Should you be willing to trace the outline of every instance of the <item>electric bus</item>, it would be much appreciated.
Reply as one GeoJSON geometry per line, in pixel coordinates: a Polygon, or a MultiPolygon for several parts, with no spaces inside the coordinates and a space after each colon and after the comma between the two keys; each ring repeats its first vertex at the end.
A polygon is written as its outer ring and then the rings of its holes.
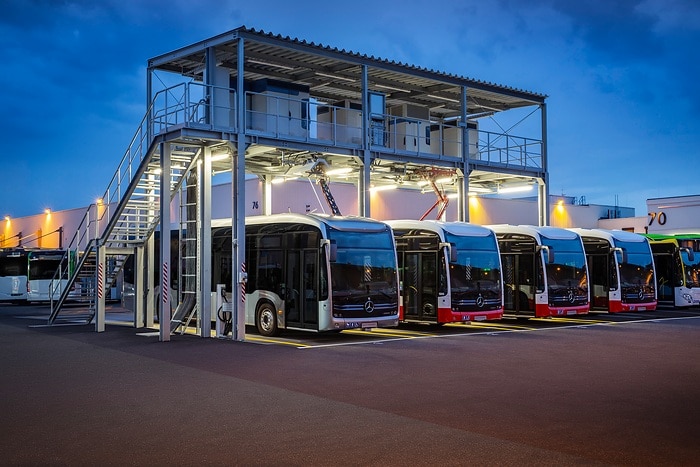
{"type": "Polygon", "coordinates": [[[657,305],[656,286],[656,276],[652,254],[648,239],[639,234],[618,230],[590,229],[571,229],[581,236],[586,254],[588,266],[591,295],[591,310],[605,310],[611,313],[629,311],[655,310],[657,305]]]}
{"type": "Polygon", "coordinates": [[[658,303],[680,308],[700,305],[700,235],[678,235],[644,234],[649,240],[653,255],[657,275],[658,303]]]}
{"type": "Polygon", "coordinates": [[[16,303],[22,303],[26,302],[27,296],[27,272],[28,268],[27,251],[22,248],[0,249],[0,301],[8,301],[16,303]]]}
{"type": "Polygon", "coordinates": [[[577,233],[562,228],[519,225],[491,225],[497,236],[503,266],[504,288],[504,315],[519,317],[545,317],[584,314],[589,312],[589,295],[588,272],[582,240],[577,233]]]}
{"type": "MultiPolygon", "coordinates": [[[[245,218],[247,282],[245,286],[245,320],[247,325],[254,325],[262,336],[275,336],[285,329],[316,331],[339,331],[347,329],[367,329],[379,327],[394,327],[398,325],[399,302],[397,262],[394,240],[391,228],[386,223],[364,218],[289,213],[245,218]]],[[[213,220],[212,225],[212,262],[213,284],[232,284],[232,229],[230,220],[213,220]]]]}
{"type": "Polygon", "coordinates": [[[503,313],[503,293],[501,263],[497,241],[494,232],[488,228],[463,222],[452,222],[404,220],[386,221],[393,229],[397,250],[401,296],[399,320],[404,321],[424,321],[437,324],[501,319],[503,313]]]}
{"type": "MultiPolygon", "coordinates": [[[[65,250],[29,250],[27,254],[28,261],[27,282],[26,286],[28,302],[47,302],[51,300],[57,300],[68,282],[68,279],[54,279],[56,272],[59,268],[66,268],[70,267],[68,263],[65,250]]],[[[57,277],[69,277],[70,275],[61,274],[57,277]]]]}

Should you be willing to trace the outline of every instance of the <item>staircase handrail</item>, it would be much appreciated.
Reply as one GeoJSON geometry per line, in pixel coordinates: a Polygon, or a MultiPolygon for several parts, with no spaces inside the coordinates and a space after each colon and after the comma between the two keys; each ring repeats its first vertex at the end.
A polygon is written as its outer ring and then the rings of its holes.
{"type": "Polygon", "coordinates": [[[167,131],[174,125],[189,123],[200,114],[200,105],[208,103],[211,86],[190,82],[178,84],[160,91],[155,94],[103,195],[97,202],[89,205],[63,255],[68,264],[71,254],[78,255],[76,267],[72,273],[68,267],[64,272],[59,268],[54,275],[54,280],[61,280],[65,275],[69,282],[55,308],[52,300],[50,323],[54,319],[85,258],[80,257],[81,252],[88,253],[96,244],[99,238],[107,238],[116,224],[118,215],[124,210],[125,206],[121,201],[134,190],[137,180],[144,172],[143,161],[152,153],[155,137],[167,131]],[[192,107],[190,103],[190,89],[192,85],[202,86],[202,97],[192,107]],[[164,105],[156,109],[156,105],[164,98],[164,105]],[[179,98],[174,91],[180,89],[179,98]],[[112,212],[113,206],[116,206],[116,211],[112,212]],[[174,115],[174,121],[168,120],[174,115]],[[100,222],[106,218],[109,222],[100,222]]]}
{"type": "MultiPolygon", "coordinates": [[[[71,240],[68,245],[67,250],[78,250],[80,241],[93,238],[90,234],[95,222],[100,222],[105,216],[110,217],[112,203],[121,200],[122,176],[122,169],[128,176],[128,183],[130,183],[136,170],[131,167],[138,156],[139,165],[145,156],[150,145],[143,150],[145,140],[151,138],[152,119],[149,118],[160,95],[172,94],[172,90],[181,87],[185,87],[189,83],[182,83],[158,92],[149,106],[128,146],[126,151],[121,160],[116,171],[103,195],[98,202],[89,205],[71,240]],[[97,213],[94,219],[90,219],[90,213],[94,208],[97,213]],[[101,213],[97,206],[104,206],[101,213]]],[[[99,236],[102,232],[95,232],[95,236],[99,236]]]]}
{"type": "MultiPolygon", "coordinates": [[[[66,278],[61,280],[66,280],[66,285],[62,288],[60,296],[55,301],[53,294],[50,294],[50,308],[51,312],[47,322],[52,325],[62,305],[69,295],[77,277],[75,272],[71,273],[71,270],[78,272],[88,257],[90,252],[94,247],[98,239],[91,239],[77,261],[74,267],[71,267],[71,250],[70,249],[65,252],[60,264],[63,265],[65,259],[65,269],[59,267],[54,277],[54,283],[56,283],[56,277],[62,270],[65,271],[66,278]]],[[[77,250],[76,255],[81,254],[77,250]]],[[[64,277],[61,273],[59,278],[64,277]]]]}

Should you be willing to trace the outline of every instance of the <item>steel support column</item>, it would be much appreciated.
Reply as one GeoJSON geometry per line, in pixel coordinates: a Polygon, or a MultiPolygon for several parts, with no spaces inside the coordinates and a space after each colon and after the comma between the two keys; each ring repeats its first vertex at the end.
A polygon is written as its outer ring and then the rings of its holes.
{"type": "MultiPolygon", "coordinates": [[[[151,233],[146,243],[145,253],[144,257],[145,265],[141,272],[144,275],[146,292],[145,295],[145,327],[151,328],[155,327],[155,323],[156,297],[155,298],[156,276],[155,271],[158,266],[155,263],[155,233],[151,233]]],[[[143,298],[136,296],[134,299],[143,300],[143,298]]]]}
{"type": "Polygon", "coordinates": [[[370,179],[371,157],[369,132],[370,122],[370,118],[368,86],[368,69],[367,65],[363,65],[361,78],[362,94],[362,110],[362,130],[363,164],[362,169],[358,175],[358,216],[370,217],[371,209],[369,191],[370,179]]]}
{"type": "Polygon", "coordinates": [[[145,295],[144,266],[144,261],[145,251],[143,246],[139,246],[134,248],[134,282],[133,287],[134,299],[134,327],[139,328],[143,328],[145,325],[144,302],[143,298],[145,295]]]}
{"type": "Polygon", "coordinates": [[[245,284],[247,280],[245,273],[245,154],[246,150],[245,137],[245,115],[244,66],[245,50],[243,38],[238,38],[236,102],[237,113],[236,146],[232,159],[232,253],[232,282],[231,286],[233,306],[232,339],[239,341],[245,341],[245,284]]]}
{"type": "Polygon", "coordinates": [[[95,318],[95,332],[105,332],[105,296],[106,292],[105,289],[106,261],[105,248],[98,239],[98,244],[96,248],[96,259],[95,282],[95,305],[96,309],[95,318]]]}
{"type": "Polygon", "coordinates": [[[159,316],[159,337],[160,341],[170,341],[171,304],[170,289],[171,264],[170,249],[170,229],[171,223],[170,214],[171,194],[170,190],[171,168],[171,147],[169,143],[160,143],[160,168],[161,172],[160,179],[160,230],[161,234],[160,249],[160,269],[161,273],[160,278],[161,290],[159,308],[160,311],[159,316]]]}
{"type": "Polygon", "coordinates": [[[540,185],[538,193],[538,205],[539,225],[544,226],[548,225],[549,219],[549,183],[548,160],[547,133],[547,119],[546,104],[542,103],[540,106],[541,114],[541,130],[542,152],[543,185],[540,185]]]}
{"type": "Polygon", "coordinates": [[[458,196],[457,219],[464,222],[469,222],[469,205],[467,200],[469,189],[469,175],[471,172],[471,168],[469,146],[469,132],[467,122],[467,86],[461,86],[461,97],[460,101],[461,109],[461,117],[460,121],[462,136],[462,148],[461,146],[462,156],[461,171],[463,176],[457,178],[456,183],[458,196]]]}
{"type": "Polygon", "coordinates": [[[197,205],[198,234],[197,243],[197,298],[196,303],[200,324],[201,337],[211,338],[211,273],[212,269],[211,262],[212,257],[211,250],[212,243],[211,238],[211,212],[212,198],[211,194],[212,184],[211,148],[203,147],[203,162],[198,165],[199,172],[198,177],[199,185],[197,205]]]}

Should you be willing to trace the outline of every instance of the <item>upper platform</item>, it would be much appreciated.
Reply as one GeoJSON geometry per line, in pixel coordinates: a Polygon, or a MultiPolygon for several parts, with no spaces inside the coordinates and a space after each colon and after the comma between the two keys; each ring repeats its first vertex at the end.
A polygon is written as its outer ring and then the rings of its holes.
{"type": "Polygon", "coordinates": [[[506,183],[530,181],[532,177],[546,178],[544,95],[313,43],[242,27],[150,59],[148,63],[149,72],[166,72],[178,75],[183,82],[181,90],[150,91],[154,101],[153,122],[162,132],[181,124],[189,130],[187,135],[197,137],[196,129],[220,131],[223,139],[232,138],[242,129],[252,147],[246,157],[246,172],[277,176],[291,176],[290,167],[302,165],[310,155],[321,155],[335,168],[357,168],[360,159],[346,156],[361,156],[365,150],[371,151],[373,164],[372,182],[376,184],[420,181],[427,166],[470,171],[470,184],[494,191],[506,183]],[[543,115],[535,134],[515,135],[497,125],[495,132],[485,129],[485,121],[507,111],[531,107],[543,115]],[[237,97],[238,82],[244,82],[245,100],[237,97]],[[235,105],[245,101],[246,111],[239,114],[235,105]]]}

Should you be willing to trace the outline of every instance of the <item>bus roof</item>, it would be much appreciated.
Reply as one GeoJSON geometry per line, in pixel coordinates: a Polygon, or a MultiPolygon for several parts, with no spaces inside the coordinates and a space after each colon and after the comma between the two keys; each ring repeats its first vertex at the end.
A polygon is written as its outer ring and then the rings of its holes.
{"type": "Polygon", "coordinates": [[[465,222],[446,222],[434,220],[391,220],[385,222],[393,228],[408,229],[421,229],[430,230],[437,233],[441,233],[441,231],[445,231],[453,235],[458,236],[486,237],[493,234],[492,230],[486,227],[465,222]]]}
{"type": "Polygon", "coordinates": [[[647,242],[647,238],[640,234],[619,230],[598,229],[594,229],[572,228],[571,230],[583,237],[592,237],[605,239],[612,244],[615,240],[623,242],[638,243],[642,243],[647,242]]]}
{"type": "Polygon", "coordinates": [[[0,257],[17,257],[26,256],[28,251],[21,247],[17,247],[19,248],[8,248],[0,250],[0,257]]]}
{"type": "MultiPolygon", "coordinates": [[[[387,223],[368,218],[352,216],[332,216],[316,214],[282,213],[265,216],[247,216],[245,220],[246,225],[277,223],[305,224],[320,227],[325,225],[338,230],[353,231],[363,231],[380,232],[385,231],[388,227],[387,223]]],[[[232,225],[231,218],[224,219],[212,219],[212,227],[229,227],[232,225]]]]}
{"type": "Polygon", "coordinates": [[[649,233],[647,234],[642,234],[646,237],[652,240],[666,240],[670,239],[687,240],[700,240],[700,233],[696,234],[691,233],[677,234],[657,234],[649,233]]]}
{"type": "Polygon", "coordinates": [[[65,254],[65,250],[57,249],[44,249],[46,250],[39,249],[34,250],[28,250],[28,256],[30,260],[53,259],[61,259],[65,254]]]}
{"type": "Polygon", "coordinates": [[[518,234],[522,234],[531,236],[539,241],[542,236],[550,239],[565,240],[574,240],[579,238],[579,234],[573,231],[562,228],[547,226],[517,225],[505,224],[500,224],[496,225],[489,225],[488,227],[498,234],[505,234],[509,233],[518,234]]]}

